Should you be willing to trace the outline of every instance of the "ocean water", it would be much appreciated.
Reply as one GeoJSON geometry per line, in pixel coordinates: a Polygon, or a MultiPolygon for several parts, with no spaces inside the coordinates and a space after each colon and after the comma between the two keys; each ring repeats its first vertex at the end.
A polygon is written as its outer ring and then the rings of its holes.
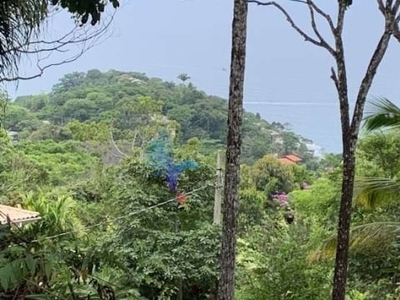
{"type": "Polygon", "coordinates": [[[331,103],[308,103],[290,102],[286,103],[262,102],[245,102],[245,110],[260,113],[261,117],[265,119],[269,122],[277,121],[283,123],[288,123],[290,129],[306,138],[310,139],[316,144],[322,147],[324,152],[340,153],[342,149],[340,119],[339,104],[331,103]]]}

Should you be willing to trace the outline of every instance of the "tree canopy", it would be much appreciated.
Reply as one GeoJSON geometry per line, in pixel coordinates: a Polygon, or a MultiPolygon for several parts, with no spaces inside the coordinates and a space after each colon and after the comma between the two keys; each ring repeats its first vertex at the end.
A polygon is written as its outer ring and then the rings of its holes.
{"type": "MultiPolygon", "coordinates": [[[[225,146],[227,127],[227,103],[225,99],[207,94],[199,90],[192,84],[178,84],[148,77],[144,74],[132,72],[121,72],[113,70],[103,73],[97,70],[91,70],[85,73],[77,72],[65,75],[53,88],[49,94],[19,97],[7,106],[7,116],[4,124],[6,129],[19,132],[22,139],[39,139],[54,134],[54,139],[68,139],[68,135],[83,136],[79,139],[94,139],[109,138],[109,128],[112,123],[113,139],[132,142],[135,137],[137,145],[146,143],[154,130],[166,126],[176,134],[179,141],[184,142],[194,138],[200,138],[204,145],[202,151],[208,152],[225,146]],[[96,130],[102,130],[103,137],[94,137],[100,133],[96,130]]],[[[296,152],[304,158],[305,162],[311,164],[313,156],[306,147],[308,140],[287,129],[281,124],[276,122],[270,123],[249,112],[244,113],[242,162],[252,162],[268,153],[283,155],[296,152]]]]}
{"type": "MultiPolygon", "coordinates": [[[[48,93],[19,97],[7,105],[0,137],[0,204],[32,210],[40,213],[42,219],[17,229],[12,223],[0,224],[0,297],[44,299],[166,299],[202,300],[216,297],[221,237],[221,227],[213,223],[217,150],[224,149],[227,103],[224,99],[208,95],[188,82],[178,84],[132,72],[90,70],[85,73],[68,74],[48,93]],[[176,190],[171,189],[170,181],[176,179],[176,190]],[[186,163],[193,167],[179,170],[186,163]]],[[[306,140],[278,123],[269,122],[250,112],[245,112],[244,129],[243,161],[239,191],[241,202],[238,214],[238,244],[236,298],[240,300],[287,299],[326,299],[330,292],[340,191],[342,164],[340,155],[329,154],[318,160],[300,146],[306,140]],[[304,163],[288,164],[279,159],[288,150],[302,156],[304,163]]],[[[399,251],[397,245],[398,215],[399,211],[396,154],[398,150],[398,133],[369,133],[361,138],[357,151],[357,200],[352,208],[354,216],[351,239],[349,288],[347,294],[349,300],[394,298],[398,296],[398,277],[399,251]]]]}

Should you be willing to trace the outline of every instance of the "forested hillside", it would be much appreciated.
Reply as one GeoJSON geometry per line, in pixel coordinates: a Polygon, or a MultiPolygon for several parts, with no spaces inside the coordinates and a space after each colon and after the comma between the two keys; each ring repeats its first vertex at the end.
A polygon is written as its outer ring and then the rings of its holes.
{"type": "MultiPolygon", "coordinates": [[[[5,126],[8,130],[18,132],[21,140],[37,141],[49,138],[58,141],[71,139],[80,140],[97,140],[107,137],[101,135],[100,131],[112,123],[114,139],[132,142],[139,132],[141,138],[137,137],[136,143],[143,143],[147,139],[138,127],[150,125],[169,126],[176,131],[178,144],[195,137],[201,140],[205,150],[212,151],[224,147],[226,140],[227,118],[227,100],[198,91],[192,83],[177,84],[156,78],[148,78],[144,74],[113,71],[102,73],[97,70],[91,70],[86,73],[74,73],[64,76],[49,94],[19,97],[12,103],[8,105],[5,126]]],[[[246,112],[244,119],[243,162],[251,163],[267,153],[282,155],[297,152],[308,161],[312,158],[305,144],[307,140],[288,130],[280,123],[269,123],[253,113],[246,112]]]]}
{"type": "MultiPolygon", "coordinates": [[[[214,207],[219,189],[216,178],[217,151],[224,148],[226,124],[226,100],[204,94],[189,83],[174,84],[148,78],[141,74],[112,71],[104,73],[93,70],[86,73],[74,73],[63,77],[50,94],[21,97],[8,104],[0,133],[0,204],[21,208],[40,213],[41,219],[17,228],[10,215],[7,219],[0,208],[0,218],[4,220],[0,227],[0,299],[137,300],[196,300],[215,299],[218,271],[221,228],[214,221],[214,207]]],[[[240,300],[290,299],[302,300],[329,299],[331,285],[342,168],[341,156],[330,154],[318,161],[306,150],[303,139],[279,124],[271,124],[254,114],[246,113],[244,133],[244,161],[241,170],[236,298],[240,300]],[[293,164],[278,158],[282,155],[295,152],[304,160],[293,164]]],[[[398,218],[400,206],[397,201],[399,168],[397,156],[400,150],[400,134],[396,131],[364,135],[358,147],[357,174],[359,184],[354,209],[348,300],[371,300],[394,299],[398,296],[400,255],[398,245],[398,218]]]]}

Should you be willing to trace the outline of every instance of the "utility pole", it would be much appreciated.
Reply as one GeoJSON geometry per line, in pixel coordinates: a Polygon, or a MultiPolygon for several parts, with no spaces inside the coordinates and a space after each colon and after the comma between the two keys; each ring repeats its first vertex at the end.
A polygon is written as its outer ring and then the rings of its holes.
{"type": "Polygon", "coordinates": [[[222,202],[223,186],[223,182],[222,161],[222,151],[218,150],[217,156],[216,175],[215,188],[215,192],[214,209],[213,224],[218,225],[220,225],[221,221],[221,210],[222,202]]]}
{"type": "MultiPolygon", "coordinates": [[[[221,223],[221,212],[223,193],[224,184],[224,180],[222,166],[222,151],[218,149],[217,156],[216,170],[215,187],[214,209],[213,224],[218,227],[221,223]]],[[[217,278],[216,277],[214,289],[213,287],[209,300],[216,300],[218,296],[217,294],[218,292],[218,287],[219,283],[217,278]]]]}
{"type": "MultiPolygon", "coordinates": [[[[182,300],[183,298],[183,279],[182,277],[178,277],[176,281],[177,292],[176,296],[176,300],[182,300]]],[[[175,220],[175,232],[178,233],[180,229],[179,228],[179,217],[177,216],[175,220]]]]}

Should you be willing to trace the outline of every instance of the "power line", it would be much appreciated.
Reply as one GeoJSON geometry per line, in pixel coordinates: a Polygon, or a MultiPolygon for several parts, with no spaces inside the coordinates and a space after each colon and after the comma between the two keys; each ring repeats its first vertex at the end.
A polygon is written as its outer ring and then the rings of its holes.
{"type": "MultiPolygon", "coordinates": [[[[109,222],[118,220],[142,213],[143,212],[165,205],[171,202],[176,201],[176,197],[164,201],[145,208],[129,213],[125,215],[121,216],[86,227],[86,229],[96,228],[94,227],[100,226],[109,222]]],[[[23,279],[36,286],[41,288],[51,295],[61,300],[65,300],[65,297],[55,293],[51,291],[48,288],[39,286],[38,284],[29,279],[25,278],[23,279]]],[[[190,195],[214,185],[212,184],[208,184],[203,186],[186,193],[183,193],[184,197],[190,195]]],[[[78,230],[73,230],[66,232],[44,238],[47,239],[52,239],[63,236],[71,234],[78,230]]],[[[90,276],[98,280],[115,287],[119,288],[118,286],[103,279],[98,277],[91,274],[90,276]]],[[[0,215],[6,215],[4,212],[0,211],[0,215]]],[[[38,242],[38,240],[34,240],[30,242],[38,242]]],[[[8,218],[11,224],[13,222],[8,218]]]]}
{"type": "MultiPolygon", "coordinates": [[[[109,222],[118,220],[126,218],[131,216],[136,215],[149,210],[165,205],[171,202],[176,201],[176,197],[164,201],[145,208],[129,213],[125,215],[110,219],[90,226],[87,226],[86,229],[90,229],[109,223],[109,222]]],[[[78,229],[74,230],[62,233],[51,236],[45,238],[45,240],[52,239],[74,233],[78,231],[78,229]]],[[[213,185],[208,184],[199,188],[198,188],[186,193],[183,193],[184,197],[192,194],[201,190],[203,190],[213,185]]],[[[34,240],[30,242],[38,242],[38,240],[34,240]]]]}

